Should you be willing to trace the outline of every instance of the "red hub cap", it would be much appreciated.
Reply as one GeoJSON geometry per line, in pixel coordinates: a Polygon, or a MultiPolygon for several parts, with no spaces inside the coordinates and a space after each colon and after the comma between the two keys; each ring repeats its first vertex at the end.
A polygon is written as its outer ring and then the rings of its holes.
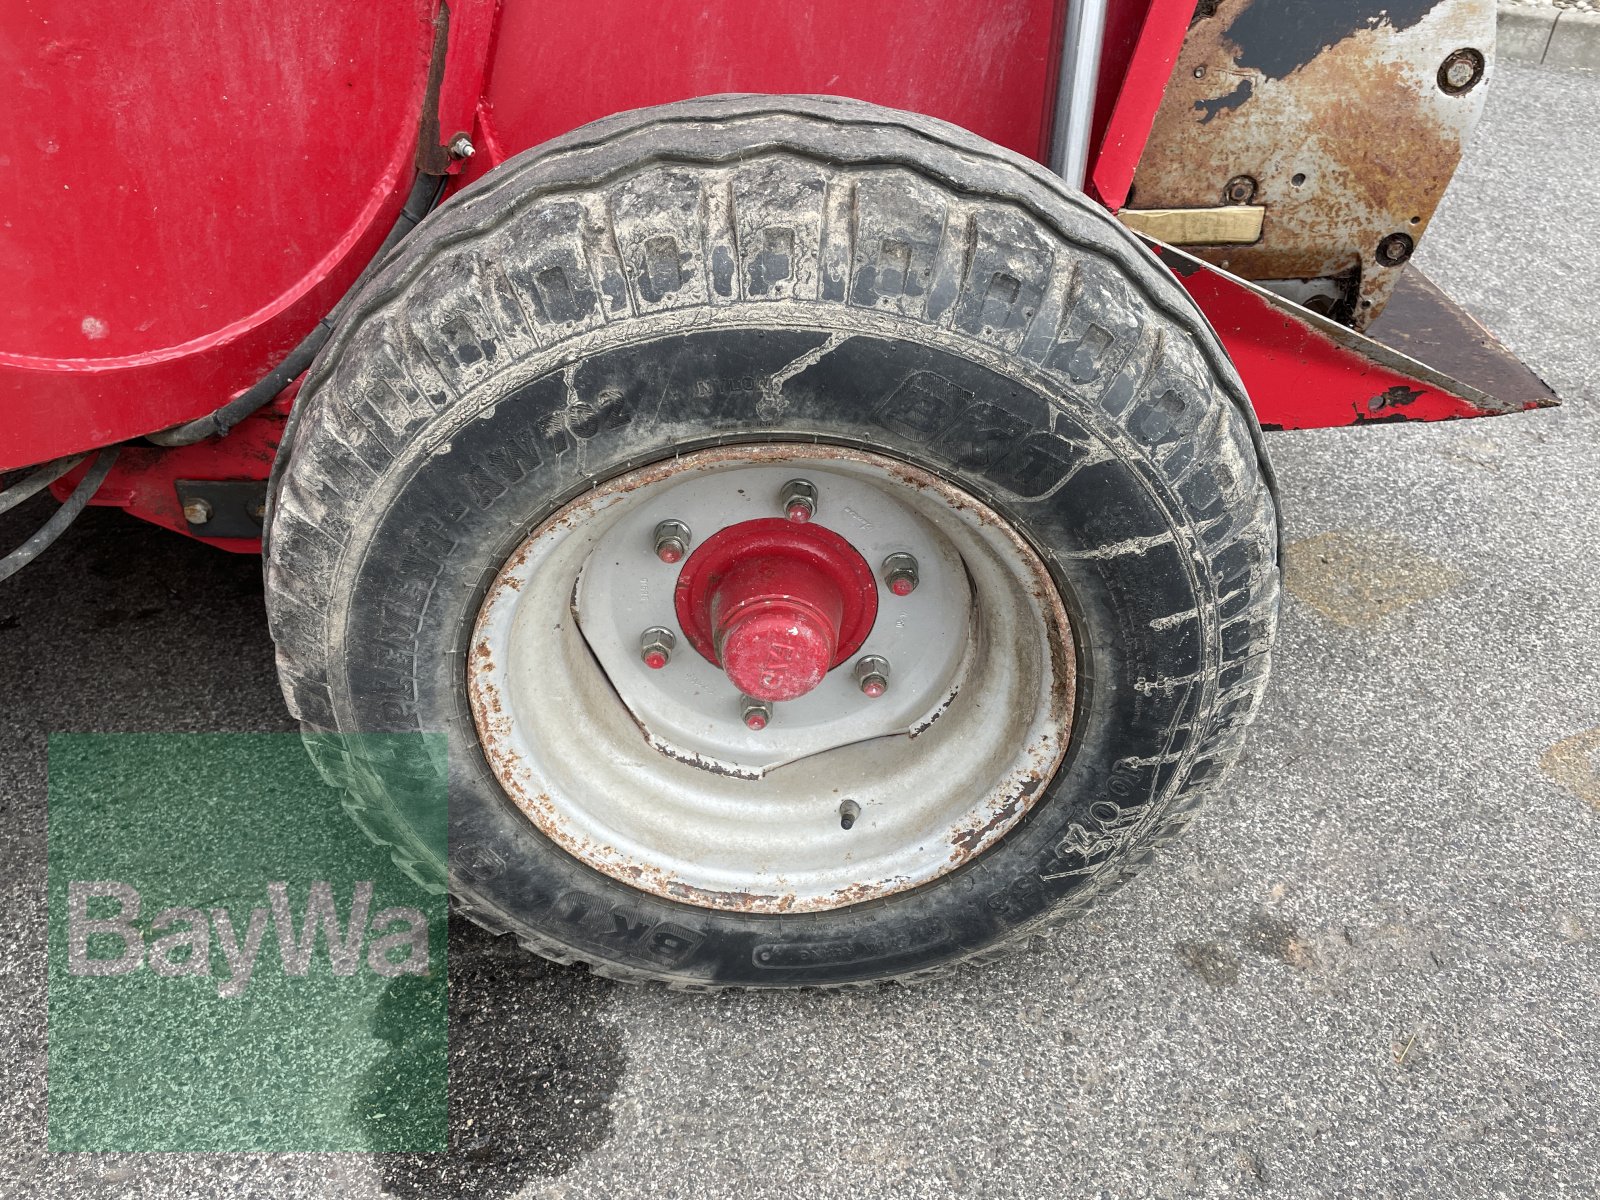
{"type": "Polygon", "coordinates": [[[796,699],[816,687],[828,671],[856,653],[870,632],[877,613],[876,581],[868,564],[844,538],[815,524],[770,518],[743,522],[714,534],[691,554],[678,579],[675,600],[679,625],[694,648],[722,669],[742,694],[771,703],[796,699]]]}

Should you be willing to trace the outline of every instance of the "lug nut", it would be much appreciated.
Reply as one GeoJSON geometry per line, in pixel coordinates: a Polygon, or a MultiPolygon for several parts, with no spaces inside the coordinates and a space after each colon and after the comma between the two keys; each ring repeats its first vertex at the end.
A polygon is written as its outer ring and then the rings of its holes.
{"type": "Polygon", "coordinates": [[[664,520],[655,527],[654,536],[655,553],[659,560],[667,564],[676,564],[684,558],[690,543],[690,531],[686,525],[677,520],[664,520]]]}
{"type": "Polygon", "coordinates": [[[867,655],[859,659],[854,666],[854,673],[861,691],[866,696],[874,699],[882,696],[887,690],[890,667],[889,662],[880,655],[867,655]]]}
{"type": "Polygon", "coordinates": [[[670,660],[676,639],[671,631],[663,627],[653,627],[641,633],[640,642],[641,659],[651,670],[658,670],[666,666],[670,660]]]}
{"type": "Polygon", "coordinates": [[[817,491],[814,485],[807,480],[795,479],[785,484],[782,490],[781,503],[786,516],[790,521],[801,523],[810,521],[815,514],[817,506],[817,491]]]}
{"type": "Polygon", "coordinates": [[[183,505],[183,512],[186,522],[192,525],[202,525],[208,523],[213,514],[213,508],[210,502],[202,498],[196,498],[188,501],[183,505]]]}
{"type": "Polygon", "coordinates": [[[895,553],[887,557],[882,564],[884,583],[894,595],[903,597],[911,594],[918,587],[919,578],[917,561],[912,555],[904,553],[895,553]]]}
{"type": "Polygon", "coordinates": [[[772,707],[770,703],[746,695],[741,697],[743,723],[753,731],[761,731],[769,724],[772,713],[772,707]]]}

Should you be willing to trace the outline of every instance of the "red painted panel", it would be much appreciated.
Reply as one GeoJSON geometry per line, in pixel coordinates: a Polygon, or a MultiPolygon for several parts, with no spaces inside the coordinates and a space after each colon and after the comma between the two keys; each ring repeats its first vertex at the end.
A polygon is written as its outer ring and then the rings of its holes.
{"type": "MultiPolygon", "coordinates": [[[[252,554],[261,552],[260,538],[198,538],[185,519],[178,497],[177,481],[185,479],[213,481],[259,481],[267,478],[282,435],[292,391],[271,405],[242,421],[225,438],[169,449],[131,445],[123,447],[112,470],[89,503],[98,506],[121,507],[131,515],[224,550],[252,554]]],[[[50,487],[57,499],[64,501],[90,467],[90,458],[50,487]]]]}
{"type": "Polygon", "coordinates": [[[844,95],[940,117],[1034,158],[1045,155],[1057,53],[1057,0],[987,0],[979,4],[909,3],[905,0],[767,0],[659,0],[646,6],[634,0],[504,0],[486,95],[494,134],[510,154],[621,110],[725,92],[816,93],[844,95]]]}
{"type": "MultiPolygon", "coordinates": [[[[1547,386],[1475,324],[1467,333],[1466,361],[1475,361],[1482,382],[1500,394],[1492,394],[1380,342],[1320,317],[1172,246],[1155,244],[1154,249],[1207,316],[1235,367],[1264,429],[1323,428],[1379,421],[1436,421],[1528,411],[1558,403],[1547,386]]],[[[1450,355],[1462,333],[1440,324],[1428,333],[1436,351],[1450,355]]]]}
{"type": "Polygon", "coordinates": [[[1110,5],[1096,106],[1095,138],[1088,173],[1088,192],[1115,212],[1126,203],[1136,168],[1146,144],[1194,11],[1194,0],[1127,0],[1110,5]]]}
{"type": "Polygon", "coordinates": [[[406,193],[431,41],[431,0],[377,0],[330,5],[298,0],[170,0],[148,5],[115,0],[10,0],[0,7],[0,90],[8,107],[0,133],[0,356],[0,469],[152,431],[210,410],[261,376],[331,308],[392,224],[406,193]]]}

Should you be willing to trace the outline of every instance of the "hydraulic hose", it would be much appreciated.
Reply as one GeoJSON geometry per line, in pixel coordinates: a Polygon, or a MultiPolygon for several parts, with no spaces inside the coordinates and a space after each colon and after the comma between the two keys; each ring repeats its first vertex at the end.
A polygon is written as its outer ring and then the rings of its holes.
{"type": "MultiPolygon", "coordinates": [[[[272,401],[279,393],[308,368],[332,333],[342,300],[281,362],[254,385],[211,413],[165,430],[147,435],[146,441],[165,447],[189,445],[214,436],[224,436],[242,420],[272,401]]],[[[419,175],[395,224],[370,262],[346,294],[353,294],[373,271],[384,261],[388,254],[434,206],[445,182],[445,177],[419,175]]]]}
{"type": "MultiPolygon", "coordinates": [[[[19,571],[52,544],[78,516],[103,483],[120,453],[121,446],[110,446],[99,451],[94,463],[61,507],[31,536],[21,546],[0,558],[0,583],[19,571]]],[[[25,488],[38,476],[52,468],[47,466],[20,486],[25,488]]]]}

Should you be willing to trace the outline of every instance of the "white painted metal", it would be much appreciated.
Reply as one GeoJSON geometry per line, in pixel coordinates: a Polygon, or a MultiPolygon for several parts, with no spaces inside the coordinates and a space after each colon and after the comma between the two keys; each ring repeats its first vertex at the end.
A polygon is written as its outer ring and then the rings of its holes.
{"type": "MultiPolygon", "coordinates": [[[[702,906],[758,912],[805,912],[839,907],[917,886],[980,854],[1022,818],[1059,766],[1071,722],[1074,659],[1067,617],[1047,571],[1027,544],[991,509],[933,476],[879,456],[813,445],[730,448],[693,454],[610,481],[555,515],[516,550],[487,594],[474,634],[467,682],[484,755],[509,796],[542,831],[582,861],[635,887],[702,906]],[[960,689],[931,725],[837,743],[751,777],[677,758],[652,742],[621,697],[575,615],[596,601],[598,555],[649,554],[663,496],[684,487],[672,506],[699,539],[713,529],[697,508],[676,508],[717,475],[770,479],[769,468],[780,477],[751,491],[749,510],[736,503],[724,520],[744,519],[768,504],[785,477],[827,478],[818,516],[837,521],[866,505],[916,551],[924,580],[905,605],[925,595],[968,619],[969,654],[953,668],[960,689]],[[834,487],[877,488],[888,500],[865,491],[830,515],[834,487]]],[[[615,575],[618,590],[642,593],[653,623],[677,629],[670,605],[671,569],[658,579],[633,569],[615,575]]],[[[885,702],[860,696],[848,661],[828,678],[861,714],[885,702]]],[[[619,630],[620,597],[585,616],[585,623],[619,630]]],[[[707,685],[738,719],[726,680],[707,663],[707,685]]],[[[890,692],[916,669],[908,649],[894,667],[890,692]]],[[[670,672],[697,659],[680,632],[670,672]]],[[[904,611],[887,602],[878,620],[893,625],[904,611]]],[[[634,624],[625,647],[636,658],[640,625],[634,624]]],[[[772,736],[790,705],[779,704],[772,736]]],[[[931,676],[953,670],[947,659],[931,676]]]]}
{"type": "Polygon", "coordinates": [[[969,642],[971,594],[959,554],[888,479],[857,462],[750,465],[685,476],[650,488],[648,501],[619,516],[596,545],[579,580],[576,609],[579,627],[620,696],[655,745],[669,753],[752,775],[827,749],[926,725],[959,689],[958,671],[969,642]],[[875,571],[890,553],[908,552],[919,560],[920,583],[909,597],[897,597],[880,585],[878,620],[858,654],[877,654],[891,661],[894,686],[877,700],[864,697],[846,664],[805,697],[776,705],[772,722],[761,732],[748,730],[740,718],[739,694],[720,668],[700,655],[682,635],[671,663],[659,671],[646,667],[637,651],[640,630],[659,624],[677,630],[673,588],[683,564],[662,564],[653,553],[653,529],[666,518],[687,524],[697,546],[722,528],[753,519],[781,516],[781,488],[801,467],[818,490],[818,509],[811,523],[844,536],[875,571]]]}

